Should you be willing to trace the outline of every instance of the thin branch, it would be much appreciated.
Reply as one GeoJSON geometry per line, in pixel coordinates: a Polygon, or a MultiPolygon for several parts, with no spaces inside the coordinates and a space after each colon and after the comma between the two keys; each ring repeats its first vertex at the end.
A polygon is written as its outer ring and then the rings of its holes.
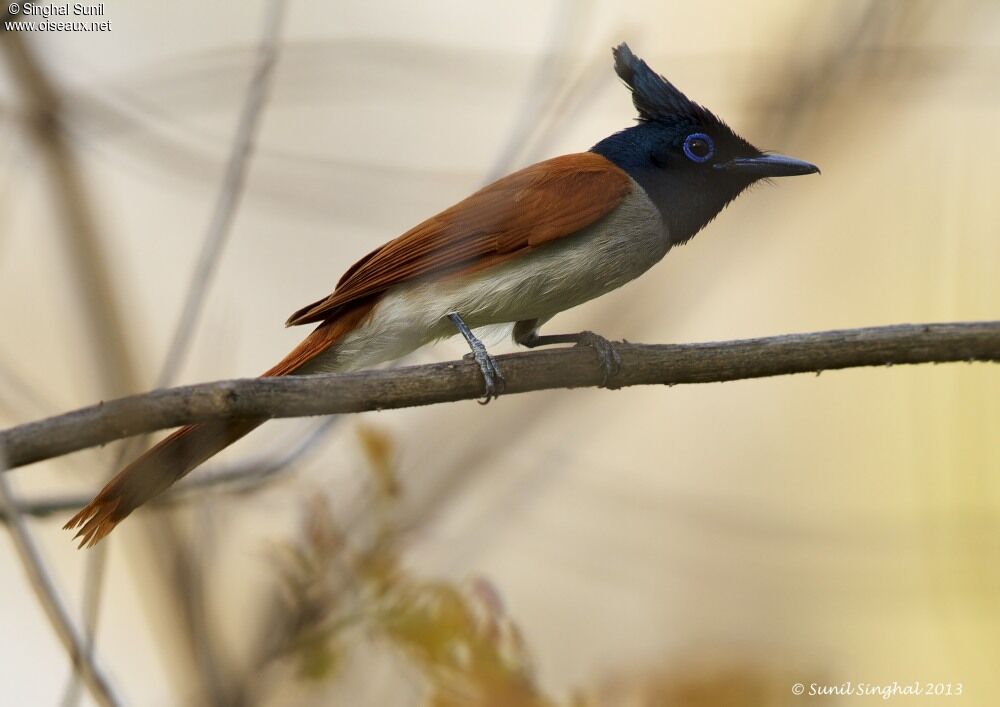
{"type": "Polygon", "coordinates": [[[0,47],[5,51],[11,76],[23,96],[29,132],[47,169],[56,203],[55,212],[62,221],[62,230],[78,294],[86,315],[91,346],[103,389],[113,395],[123,395],[138,389],[135,361],[122,336],[124,319],[119,300],[113,293],[114,281],[109,269],[98,225],[93,211],[91,193],[62,122],[62,103],[59,90],[49,78],[30,45],[19,32],[4,32],[0,47]]]}
{"type": "MultiPolygon", "coordinates": [[[[289,472],[316,450],[340,418],[330,416],[278,455],[263,455],[219,468],[213,468],[195,476],[189,476],[149,503],[151,507],[170,507],[189,502],[193,498],[200,498],[204,491],[221,489],[232,495],[248,494],[258,490],[289,472]]],[[[93,492],[84,494],[54,495],[35,498],[18,498],[19,511],[26,516],[43,517],[80,508],[92,499],[93,492]]],[[[0,524],[7,521],[7,514],[0,510],[0,524]]]]}
{"type": "MultiPolygon", "coordinates": [[[[97,627],[100,616],[101,601],[108,556],[106,549],[87,558],[84,576],[82,609],[83,627],[83,644],[85,659],[92,659],[96,646],[97,627]]],[[[74,707],[79,704],[83,693],[83,681],[79,671],[73,671],[66,684],[61,702],[62,707],[74,707]]],[[[18,508],[19,513],[24,514],[23,508],[18,508]]]]}
{"type": "MultiPolygon", "coordinates": [[[[250,79],[245,94],[209,224],[205,232],[199,257],[189,282],[181,312],[155,385],[160,388],[173,383],[186,358],[212,282],[233,224],[243,193],[253,148],[278,55],[279,39],[286,7],[284,0],[270,0],[265,10],[263,27],[250,79]]],[[[198,566],[190,549],[182,542],[174,526],[168,522],[151,529],[150,537],[160,545],[158,552],[170,560],[159,565],[176,588],[174,592],[191,655],[197,664],[206,702],[220,704],[228,702],[227,694],[230,690],[214,637],[207,631],[205,600],[204,568],[198,566]]],[[[117,465],[144,441],[138,440],[136,444],[125,445],[117,465]]]]}
{"type": "MultiPolygon", "coordinates": [[[[277,418],[361,412],[476,399],[483,393],[478,365],[468,360],[386,370],[339,374],[231,380],[154,391],[104,403],[0,431],[0,444],[13,468],[141,433],[219,418],[277,418]]],[[[866,366],[973,361],[1000,361],[1000,321],[905,325],[831,331],[722,342],[675,345],[615,344],[623,364],[611,382],[614,387],[656,384],[708,383],[866,366]]],[[[599,386],[603,375],[592,349],[576,347],[527,352],[497,357],[506,379],[506,395],[540,390],[599,386]]]]}
{"type": "Polygon", "coordinates": [[[265,17],[264,32],[257,51],[256,62],[238,122],[225,172],[196,268],[191,279],[177,327],[157,382],[158,387],[171,382],[182,364],[202,309],[207,292],[234,219],[242,194],[254,141],[258,130],[262,109],[278,54],[278,40],[285,6],[282,0],[271,0],[265,17]]]}
{"type": "MultiPolygon", "coordinates": [[[[27,118],[26,125],[48,172],[57,213],[62,221],[62,231],[78,295],[76,299],[82,304],[95,365],[105,395],[123,395],[139,389],[136,360],[124,335],[122,301],[115,293],[115,285],[93,207],[92,195],[83,176],[76,152],[66,130],[61,91],[45,70],[32,47],[18,32],[6,32],[2,43],[13,78],[23,96],[27,118]]],[[[100,597],[100,579],[105,562],[105,550],[87,558],[84,595],[84,655],[74,658],[74,664],[80,666],[90,663],[100,597]]],[[[70,677],[63,704],[75,706],[79,693],[79,677],[76,673],[70,677]]]]}
{"type": "Polygon", "coordinates": [[[23,403],[23,407],[29,407],[39,414],[49,414],[58,408],[46,395],[21,376],[0,356],[0,412],[12,415],[17,413],[22,406],[16,403],[23,403]],[[10,398],[15,398],[14,402],[10,398]]]}
{"type": "MultiPolygon", "coordinates": [[[[15,32],[4,42],[12,66],[29,104],[29,125],[51,169],[56,190],[66,203],[58,212],[64,214],[71,247],[80,282],[83,300],[94,321],[91,330],[111,395],[121,395],[137,389],[131,357],[121,337],[116,334],[124,328],[115,324],[121,317],[114,297],[83,182],[79,178],[75,156],[63,131],[60,95],[27,46],[15,32]],[[106,346],[111,351],[99,351],[106,346]]],[[[183,363],[211,279],[236,212],[263,103],[276,58],[278,36],[284,9],[284,0],[271,0],[265,13],[265,27],[218,196],[201,252],[168,353],[156,383],[158,387],[169,384],[183,363]]],[[[101,573],[93,562],[88,562],[85,587],[87,625],[92,627],[96,620],[101,573]]],[[[201,635],[193,635],[190,642],[200,649],[207,644],[201,635]]],[[[71,685],[63,704],[75,704],[74,689],[71,685]]],[[[119,458],[128,454],[135,445],[125,445],[119,458]]],[[[220,701],[216,688],[208,699],[220,701]]],[[[173,537],[172,533],[160,531],[159,538],[173,537]]],[[[210,676],[213,688],[220,681],[210,676]]]]}
{"type": "Polygon", "coordinates": [[[582,3],[570,0],[562,0],[553,11],[547,38],[525,92],[522,105],[516,114],[516,119],[495,159],[484,179],[484,183],[490,183],[511,171],[527,143],[536,135],[541,119],[550,113],[558,95],[558,87],[564,84],[571,62],[566,49],[578,45],[581,32],[593,14],[594,7],[592,2],[582,3]]]}
{"type": "MultiPolygon", "coordinates": [[[[6,474],[0,473],[0,511],[7,517],[12,539],[29,581],[53,628],[62,643],[76,670],[82,677],[96,702],[106,707],[114,707],[122,703],[73,626],[67,610],[59,596],[53,580],[46,570],[45,564],[14,498],[6,474]]],[[[6,470],[6,465],[0,452],[0,471],[6,470]]]]}

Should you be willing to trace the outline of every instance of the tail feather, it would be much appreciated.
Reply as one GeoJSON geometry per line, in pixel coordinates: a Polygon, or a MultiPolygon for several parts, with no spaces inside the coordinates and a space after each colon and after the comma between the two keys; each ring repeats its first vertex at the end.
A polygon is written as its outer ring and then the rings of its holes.
{"type": "Polygon", "coordinates": [[[133,510],[161,493],[200,464],[247,434],[266,420],[253,419],[203,423],[182,427],[133,461],[108,483],[95,498],[66,524],[66,528],[80,528],[75,536],[81,539],[80,547],[94,545],[104,537],[133,510]]]}
{"type": "MultiPolygon", "coordinates": [[[[265,422],[267,418],[249,418],[201,423],[180,428],[136,459],[105,485],[92,501],[66,523],[64,529],[79,528],[75,537],[81,539],[80,547],[91,547],[107,535],[134,510],[158,495],[202,463],[238,440],[265,422]]],[[[264,373],[262,377],[272,377],[293,374],[332,345],[345,334],[360,324],[374,306],[372,302],[358,306],[319,326],[279,363],[264,373]]]]}

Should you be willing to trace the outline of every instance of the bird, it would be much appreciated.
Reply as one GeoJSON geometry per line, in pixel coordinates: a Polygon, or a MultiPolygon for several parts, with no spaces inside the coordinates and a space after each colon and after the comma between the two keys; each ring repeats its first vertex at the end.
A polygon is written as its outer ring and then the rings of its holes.
{"type": "MultiPolygon", "coordinates": [[[[760,180],[820,172],[812,163],[757,149],[706,108],[694,102],[622,43],[613,48],[614,70],[630,92],[638,116],[634,124],[603,139],[587,151],[550,158],[500,178],[365,255],[343,273],[332,293],[292,313],[285,326],[317,324],[304,340],[261,377],[352,371],[395,360],[430,342],[462,334],[482,375],[485,403],[503,393],[503,371],[473,330],[489,325],[510,325],[514,343],[527,347],[570,343],[594,349],[609,387],[621,364],[611,343],[593,332],[540,335],[539,328],[556,314],[614,290],[646,272],[672,248],[688,242],[741,193],[760,180]]],[[[132,512],[207,460],[265,422],[257,418],[204,422],[182,427],[130,463],[63,527],[76,530],[81,547],[95,545],[132,512]]]]}

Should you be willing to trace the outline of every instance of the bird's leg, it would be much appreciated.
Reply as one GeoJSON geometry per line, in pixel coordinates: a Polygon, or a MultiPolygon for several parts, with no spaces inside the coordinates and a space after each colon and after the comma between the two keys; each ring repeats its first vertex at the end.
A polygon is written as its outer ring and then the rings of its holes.
{"type": "Polygon", "coordinates": [[[608,387],[609,381],[619,373],[621,366],[621,358],[617,351],[607,339],[591,331],[583,331],[578,333],[553,335],[539,335],[537,329],[539,320],[526,320],[516,322],[513,333],[515,342],[523,346],[530,348],[554,344],[572,343],[578,346],[588,346],[593,348],[598,357],[603,375],[601,386],[608,387]]]}
{"type": "Polygon", "coordinates": [[[488,352],[485,346],[472,332],[458,313],[453,312],[447,315],[451,322],[466,340],[471,350],[471,355],[479,366],[484,380],[485,390],[485,398],[479,404],[487,404],[492,399],[498,398],[504,389],[505,379],[496,361],[488,352]]]}

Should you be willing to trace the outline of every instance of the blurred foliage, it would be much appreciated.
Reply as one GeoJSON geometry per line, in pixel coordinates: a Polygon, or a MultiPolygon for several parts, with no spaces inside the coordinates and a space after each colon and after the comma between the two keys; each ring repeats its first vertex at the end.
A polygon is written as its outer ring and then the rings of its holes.
{"type": "Polygon", "coordinates": [[[476,579],[461,587],[442,581],[422,579],[407,570],[401,560],[399,536],[390,523],[392,505],[399,499],[402,490],[395,476],[391,439],[373,427],[360,427],[358,435],[371,477],[376,506],[381,507],[375,539],[366,547],[356,547],[338,525],[324,495],[316,495],[307,505],[298,544],[285,549],[280,567],[287,598],[285,609],[289,631],[286,652],[297,664],[299,676],[310,681],[336,680],[342,660],[365,637],[373,637],[381,649],[395,652],[414,666],[427,682],[426,704],[437,707],[522,705],[526,707],[556,705],[537,687],[529,656],[519,630],[507,616],[497,591],[486,580],[476,579]]]}
{"type": "Polygon", "coordinates": [[[372,643],[391,658],[402,659],[423,678],[422,706],[431,707],[705,707],[773,707],[793,703],[788,687],[795,681],[774,671],[743,666],[732,667],[722,660],[711,665],[609,677],[562,700],[548,696],[538,683],[531,656],[520,630],[507,613],[498,589],[482,577],[458,584],[422,577],[405,567],[401,536],[391,524],[392,510],[403,494],[396,474],[392,439],[375,427],[361,426],[356,430],[370,479],[377,520],[374,538],[363,547],[338,524],[326,495],[318,493],[307,502],[297,543],[283,549],[279,568],[287,599],[283,607],[288,639],[279,657],[294,662],[299,680],[319,686],[338,681],[350,653],[372,643]]]}

